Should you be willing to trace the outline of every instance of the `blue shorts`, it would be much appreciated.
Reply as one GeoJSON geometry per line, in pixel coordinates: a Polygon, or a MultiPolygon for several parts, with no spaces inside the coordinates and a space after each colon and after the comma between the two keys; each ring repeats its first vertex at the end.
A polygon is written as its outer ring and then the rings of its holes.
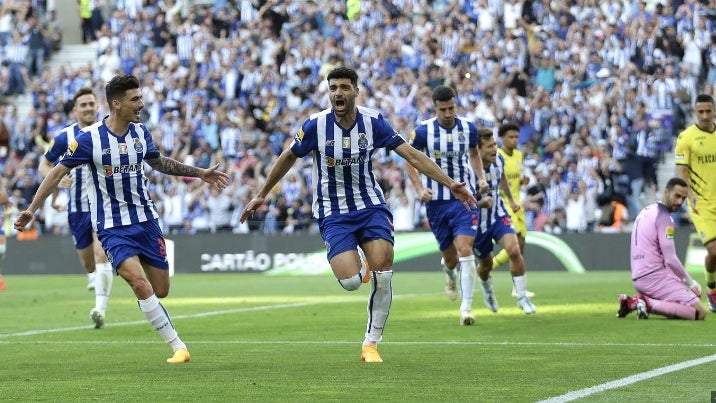
{"type": "Polygon", "coordinates": [[[487,228],[485,232],[478,230],[478,232],[473,245],[473,253],[479,258],[486,258],[493,250],[493,241],[498,242],[504,236],[507,234],[516,234],[516,232],[509,216],[503,216],[487,228]]]}
{"type": "Polygon", "coordinates": [[[335,256],[343,252],[357,249],[358,244],[377,239],[385,239],[394,244],[393,216],[386,206],[377,206],[343,214],[334,214],[318,220],[319,229],[327,250],[327,257],[329,261],[335,256]]]}
{"type": "Polygon", "coordinates": [[[441,251],[448,249],[453,243],[455,237],[459,235],[465,235],[474,237],[477,235],[478,221],[477,210],[472,210],[468,211],[462,203],[458,200],[451,200],[447,201],[435,201],[426,203],[426,214],[432,231],[439,245],[441,251]]]}
{"type": "Polygon", "coordinates": [[[140,261],[160,269],[168,269],[168,262],[166,256],[166,250],[165,241],[157,220],[153,219],[145,222],[123,226],[104,229],[100,230],[97,235],[106,253],[108,260],[116,271],[119,265],[125,260],[134,256],[139,256],[140,261]]]}
{"type": "Polygon", "coordinates": [[[84,249],[93,243],[93,235],[92,237],[93,230],[92,221],[90,212],[73,212],[68,214],[68,221],[75,247],[78,250],[84,249]]]}

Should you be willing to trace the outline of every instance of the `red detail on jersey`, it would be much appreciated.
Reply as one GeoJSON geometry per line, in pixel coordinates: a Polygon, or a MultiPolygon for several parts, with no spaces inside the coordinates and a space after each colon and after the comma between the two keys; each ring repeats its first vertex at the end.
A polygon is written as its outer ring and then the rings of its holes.
{"type": "Polygon", "coordinates": [[[164,238],[160,237],[156,239],[159,247],[158,250],[160,255],[162,256],[166,256],[166,246],[164,238]]]}

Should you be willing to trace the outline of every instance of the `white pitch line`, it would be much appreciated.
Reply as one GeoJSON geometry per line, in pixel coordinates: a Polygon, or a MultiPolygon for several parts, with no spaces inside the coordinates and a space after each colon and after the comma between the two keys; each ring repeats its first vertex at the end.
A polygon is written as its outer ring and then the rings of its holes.
{"type": "MultiPolygon", "coordinates": [[[[260,311],[300,307],[324,304],[331,304],[353,302],[360,302],[355,298],[346,298],[345,297],[332,300],[310,301],[285,304],[278,304],[214,311],[183,315],[172,315],[171,318],[174,321],[178,319],[187,319],[229,314],[260,311]]],[[[42,329],[13,333],[0,334],[0,338],[11,337],[31,336],[36,335],[65,332],[82,330],[94,327],[91,324],[86,326],[82,326],[48,329],[42,329]]],[[[140,320],[138,321],[111,323],[106,324],[105,327],[113,327],[146,324],[146,320],[140,320]]],[[[427,294],[405,294],[394,296],[393,299],[402,299],[435,295],[436,293],[429,293],[427,294]]]]}
{"type": "Polygon", "coordinates": [[[716,354],[705,357],[691,360],[644,372],[598,385],[567,393],[560,396],[548,398],[537,403],[558,403],[567,402],[586,397],[598,393],[613,389],[619,388],[663,375],[673,372],[716,361],[716,354]]]}
{"type": "MultiPolygon", "coordinates": [[[[715,348],[716,344],[711,343],[695,344],[678,344],[674,343],[654,344],[636,343],[632,344],[624,343],[577,343],[555,342],[522,342],[500,341],[455,341],[435,340],[433,341],[383,341],[380,345],[411,346],[409,345],[432,346],[442,345],[447,346],[455,345],[460,346],[508,346],[527,347],[531,346],[554,347],[633,347],[656,348],[660,347],[671,348],[677,347],[700,348],[715,348]]],[[[301,340],[303,341],[289,340],[230,340],[226,341],[210,340],[191,340],[191,344],[219,345],[333,345],[354,344],[356,341],[325,340],[321,341],[301,340]]],[[[71,340],[53,341],[38,340],[34,341],[20,340],[15,341],[5,340],[0,340],[0,345],[45,345],[82,344],[86,345],[121,344],[155,344],[156,340],[87,340],[75,341],[71,340]]],[[[142,321],[137,323],[146,323],[142,321]]]]}

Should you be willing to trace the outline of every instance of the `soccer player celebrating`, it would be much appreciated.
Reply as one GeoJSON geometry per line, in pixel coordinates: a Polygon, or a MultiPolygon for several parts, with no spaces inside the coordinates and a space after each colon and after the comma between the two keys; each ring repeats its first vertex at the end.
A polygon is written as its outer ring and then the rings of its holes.
{"type": "Polygon", "coordinates": [[[166,361],[172,364],[187,362],[191,357],[184,342],[180,339],[165,309],[158,299],[168,295],[170,285],[164,237],[158,223],[157,210],[149,195],[147,179],[144,175],[143,161],[156,170],[165,174],[200,178],[205,182],[222,189],[229,184],[229,176],[217,170],[218,164],[207,169],[188,166],[160,155],[147,128],[140,121],[140,114],[144,106],[139,81],[132,75],[117,75],[106,84],[106,98],[110,108],[108,116],[83,130],[68,146],[68,153],[47,175],[41,184],[27,210],[20,213],[14,224],[17,231],[22,231],[45,200],[57,187],[61,179],[75,167],[87,164],[90,170],[90,178],[88,182],[92,221],[98,237],[114,269],[131,287],[138,300],[139,307],[151,325],[174,350],[173,356],[166,361]]]}
{"type": "MultiPolygon", "coordinates": [[[[477,230],[477,210],[467,211],[446,186],[426,176],[420,180],[416,169],[411,166],[405,166],[410,178],[422,202],[426,203],[426,213],[432,230],[442,254],[441,266],[446,275],[446,293],[452,301],[457,297],[457,276],[455,268],[459,265],[462,301],[460,309],[460,325],[474,325],[474,316],[471,311],[473,290],[476,274],[475,259],[472,251],[472,247],[477,230]]],[[[456,93],[451,87],[439,86],[434,89],[432,96],[436,116],[423,122],[411,133],[410,140],[412,146],[433,160],[455,181],[467,183],[471,193],[476,191],[475,174],[480,175],[481,188],[487,190],[482,163],[477,147],[477,129],[475,124],[462,117],[456,115],[456,93]]]]}
{"type": "Polygon", "coordinates": [[[616,316],[622,318],[637,309],[637,319],[647,319],[651,312],[673,318],[693,320],[703,320],[708,312],[700,302],[701,286],[687,274],[677,255],[673,239],[674,233],[674,222],[670,214],[679,210],[687,197],[688,189],[687,183],[679,177],[669,179],[664,190],[662,200],[645,207],[638,215],[634,222],[631,236],[630,253],[631,273],[633,285],[638,293],[635,297],[630,297],[625,294],[619,296],[620,307],[616,316]]]}
{"type": "MultiPolygon", "coordinates": [[[[95,306],[90,312],[90,318],[95,324],[95,328],[101,328],[104,324],[106,310],[113,280],[112,268],[93,229],[89,203],[89,197],[87,193],[88,186],[87,181],[90,174],[88,165],[82,165],[71,171],[71,175],[67,176],[58,185],[69,189],[68,220],[74,243],[79,259],[89,276],[88,289],[94,289],[95,295],[95,306]]],[[[52,141],[49,149],[45,154],[45,158],[41,160],[38,170],[43,177],[47,175],[53,167],[68,150],[69,146],[79,134],[81,130],[93,124],[97,120],[98,105],[92,89],[86,87],[78,90],[73,99],[73,106],[72,110],[78,122],[64,128],[56,134],[52,141]]]]}
{"type": "MultiPolygon", "coordinates": [[[[520,189],[526,178],[523,174],[523,153],[517,149],[518,144],[519,126],[514,123],[507,123],[500,126],[498,130],[498,136],[502,141],[502,146],[498,148],[498,152],[502,157],[504,161],[504,171],[507,182],[513,197],[518,198],[520,194],[520,189]]],[[[513,226],[515,229],[520,251],[524,257],[525,240],[527,229],[525,214],[524,210],[520,204],[520,200],[516,198],[516,206],[517,210],[513,210],[512,204],[504,204],[511,218],[513,226]]],[[[501,249],[493,259],[493,269],[498,267],[510,261],[507,250],[501,249]]],[[[526,295],[531,298],[534,297],[534,293],[526,290],[526,295]]],[[[508,197],[504,192],[499,192],[504,201],[508,197]]],[[[513,287],[512,295],[516,297],[516,292],[513,287]]]]}
{"type": "Polygon", "coordinates": [[[709,308],[712,312],[716,312],[716,185],[716,124],[714,120],[714,100],[712,96],[707,94],[699,94],[696,99],[694,109],[697,121],[680,133],[676,142],[675,153],[676,174],[688,184],[688,207],[694,225],[707,252],[705,260],[705,270],[706,284],[708,289],[707,298],[709,308]]]}
{"type": "Polygon", "coordinates": [[[528,314],[536,313],[536,308],[526,293],[526,284],[525,265],[514,228],[504,202],[500,195],[500,189],[504,193],[513,211],[517,211],[519,207],[515,201],[506,180],[504,170],[504,159],[497,152],[497,145],[491,129],[478,129],[478,146],[485,172],[485,176],[489,186],[488,192],[478,201],[479,211],[479,222],[478,231],[474,245],[474,253],[478,258],[479,264],[478,271],[485,304],[493,312],[497,312],[498,304],[494,292],[492,279],[490,274],[493,268],[493,240],[501,245],[507,252],[510,259],[510,269],[517,298],[518,307],[528,314]]]}
{"type": "Polygon", "coordinates": [[[331,108],[311,115],[303,123],[290,146],[282,152],[257,194],[246,206],[240,218],[242,223],[263,204],[268,193],[293,165],[297,159],[309,154],[313,155],[313,176],[316,180],[313,195],[313,213],[318,222],[320,232],[327,249],[327,258],[340,285],[348,291],[357,290],[363,283],[372,282],[368,303],[368,319],[360,360],[376,363],[383,362],[376,347],[382,336],[392,302],[392,285],[393,241],[392,215],[386,206],[384,195],[376,180],[370,156],[379,148],[394,150],[420,171],[450,188],[456,198],[464,203],[467,209],[477,203],[464,182],[459,183],[450,178],[434,162],[412,147],[389,125],[380,112],[354,104],[359,93],[357,72],[347,67],[337,67],[329,72],[327,78],[331,108]]]}

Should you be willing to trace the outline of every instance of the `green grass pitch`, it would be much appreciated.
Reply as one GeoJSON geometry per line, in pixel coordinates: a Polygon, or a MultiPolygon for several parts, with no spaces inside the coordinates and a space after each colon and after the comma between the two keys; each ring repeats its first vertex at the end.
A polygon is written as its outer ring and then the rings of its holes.
{"type": "MultiPolygon", "coordinates": [[[[475,295],[476,326],[458,326],[458,301],[449,301],[443,294],[443,274],[396,272],[393,279],[394,301],[380,350],[384,364],[365,364],[358,359],[366,320],[367,285],[353,293],[344,292],[331,276],[298,277],[245,274],[180,274],[173,278],[170,295],[163,302],[192,354],[192,361],[183,365],[165,364],[172,351],[146,323],[128,286],[116,277],[104,330],[94,330],[87,315],[94,303],[94,294],[85,290],[85,276],[6,276],[8,290],[0,294],[0,401],[343,401],[481,401],[526,402],[537,401],[716,354],[715,317],[709,316],[705,322],[669,320],[658,317],[639,322],[633,314],[623,320],[615,318],[618,293],[632,293],[628,272],[591,272],[583,275],[560,272],[533,272],[528,274],[529,288],[536,293],[537,314],[528,316],[516,308],[507,271],[503,268],[494,274],[500,311],[494,315],[484,307],[478,285],[475,295]]],[[[592,393],[579,401],[658,401],[707,402],[716,386],[716,361],[712,360],[641,381],[592,393]]]]}

